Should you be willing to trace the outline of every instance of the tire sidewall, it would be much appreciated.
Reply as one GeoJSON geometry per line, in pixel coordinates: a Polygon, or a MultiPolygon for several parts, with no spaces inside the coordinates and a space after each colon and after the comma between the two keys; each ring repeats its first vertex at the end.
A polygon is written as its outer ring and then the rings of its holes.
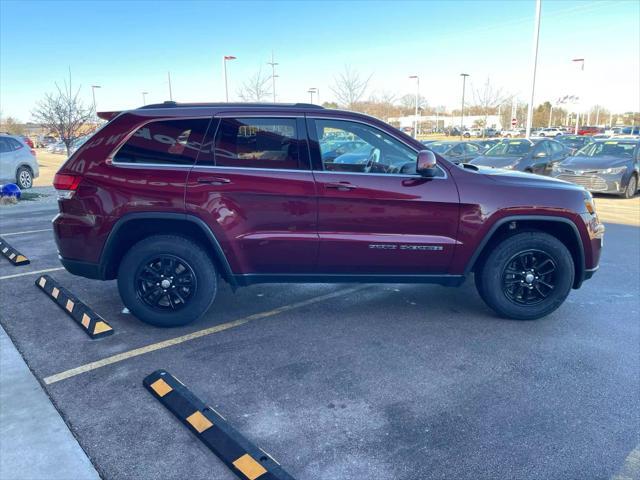
{"type": "Polygon", "coordinates": [[[481,274],[480,283],[482,287],[479,292],[487,304],[503,317],[521,320],[534,320],[550,314],[562,304],[568,295],[573,285],[575,273],[573,260],[569,251],[558,239],[548,234],[540,232],[526,232],[513,235],[500,243],[488,257],[481,274]],[[553,259],[557,266],[556,284],[554,289],[547,299],[537,305],[525,306],[519,305],[513,302],[504,294],[502,286],[502,276],[508,261],[516,254],[531,249],[543,251],[553,259]]]}
{"type": "Polygon", "coordinates": [[[172,327],[185,325],[198,319],[209,309],[215,297],[217,289],[217,274],[212,260],[199,245],[183,237],[171,236],[154,236],[141,241],[133,246],[123,258],[118,271],[118,286],[123,303],[131,312],[135,316],[146,323],[162,327],[172,327]],[[159,311],[146,304],[136,293],[136,274],[141,265],[151,260],[159,254],[169,254],[177,257],[191,267],[195,275],[197,286],[194,295],[185,306],[174,312],[165,312],[159,311]]]}
{"type": "Polygon", "coordinates": [[[33,177],[32,173],[29,168],[25,167],[20,167],[17,172],[16,177],[16,181],[18,186],[22,189],[28,189],[32,187],[33,185],[33,177]],[[21,177],[23,172],[26,172],[29,176],[29,185],[26,185],[26,186],[22,184],[21,177]]]}
{"type": "Polygon", "coordinates": [[[630,178],[626,188],[624,192],[624,197],[628,199],[632,198],[635,196],[637,188],[637,176],[633,173],[630,178]]]}

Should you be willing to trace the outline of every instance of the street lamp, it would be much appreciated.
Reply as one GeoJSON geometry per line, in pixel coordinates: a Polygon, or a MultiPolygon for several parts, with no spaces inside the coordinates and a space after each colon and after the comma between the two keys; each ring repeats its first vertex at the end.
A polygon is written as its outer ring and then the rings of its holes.
{"type": "Polygon", "coordinates": [[[168,70],[167,74],[168,76],[168,81],[169,95],[170,99],[168,100],[173,101],[172,92],[172,88],[170,72],[168,70]]]}
{"type": "Polygon", "coordinates": [[[463,78],[462,98],[461,109],[461,113],[460,134],[460,139],[462,139],[463,131],[463,121],[464,113],[465,93],[466,77],[470,76],[471,75],[465,73],[461,73],[460,76],[464,77],[463,78]]]}
{"type": "Polygon", "coordinates": [[[525,137],[529,139],[531,130],[533,117],[533,107],[534,98],[537,63],[539,36],[540,24],[541,0],[536,0],[536,12],[534,24],[533,53],[531,76],[531,88],[527,116],[527,120],[525,137]]]}
{"type": "Polygon", "coordinates": [[[315,87],[311,87],[310,89],[309,87],[308,93],[310,93],[310,101],[313,105],[313,94],[317,92],[319,97],[319,92],[317,88],[315,87]]]}
{"type": "Polygon", "coordinates": [[[95,93],[95,89],[98,89],[102,87],[99,85],[91,85],[93,102],[93,108],[94,114],[96,117],[97,120],[96,102],[95,93]]]}
{"type": "Polygon", "coordinates": [[[272,50],[271,61],[266,63],[271,66],[272,70],[272,87],[273,101],[275,104],[276,100],[276,99],[275,78],[279,76],[275,74],[275,66],[279,64],[274,61],[274,55],[272,50]]]}
{"type": "Polygon", "coordinates": [[[229,55],[225,55],[224,57],[223,55],[224,76],[225,88],[225,94],[226,102],[229,102],[228,91],[227,69],[227,61],[235,60],[237,57],[229,55]]]}
{"type": "Polygon", "coordinates": [[[418,115],[419,93],[419,76],[417,75],[412,75],[408,77],[411,79],[415,79],[416,81],[416,90],[415,103],[414,124],[414,138],[417,138],[418,132],[418,115]]]}
{"type": "MultiPolygon", "coordinates": [[[[579,122],[580,115],[579,110],[577,107],[576,112],[576,122],[574,134],[576,135],[578,134],[579,122]]],[[[580,69],[583,73],[584,71],[584,65],[585,61],[584,58],[578,58],[576,59],[572,59],[572,62],[580,63],[580,69]]]]}
{"type": "Polygon", "coordinates": [[[146,95],[150,92],[144,91],[142,93],[141,91],[143,101],[143,105],[146,105],[146,95]]]}

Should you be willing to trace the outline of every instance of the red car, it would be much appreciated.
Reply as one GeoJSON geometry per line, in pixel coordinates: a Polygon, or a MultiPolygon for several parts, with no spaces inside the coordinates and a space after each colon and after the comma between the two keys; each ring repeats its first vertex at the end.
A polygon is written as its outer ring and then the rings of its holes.
{"type": "Polygon", "coordinates": [[[602,133],[604,133],[604,129],[599,127],[591,126],[581,126],[579,127],[578,128],[578,135],[584,135],[589,136],[596,135],[602,133]]]}
{"type": "Polygon", "coordinates": [[[101,113],[109,122],[71,156],[55,177],[60,211],[53,224],[61,262],[71,273],[101,280],[117,279],[122,300],[132,313],[148,323],[164,326],[182,325],[201,317],[213,303],[219,278],[236,287],[263,282],[405,282],[458,286],[473,272],[480,296],[500,315],[516,319],[535,319],[551,313],[562,304],[572,288],[579,288],[598,268],[604,228],[598,220],[590,194],[578,186],[542,176],[463,164],[458,166],[425,149],[421,143],[385,123],[365,115],[304,104],[180,104],[169,102],[123,112],[101,113]],[[359,147],[335,157],[335,139],[355,141],[359,147]]]}

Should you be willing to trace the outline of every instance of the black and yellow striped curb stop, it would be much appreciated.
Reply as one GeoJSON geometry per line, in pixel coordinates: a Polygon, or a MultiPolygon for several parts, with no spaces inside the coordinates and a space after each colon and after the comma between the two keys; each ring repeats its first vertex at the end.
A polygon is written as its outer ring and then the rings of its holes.
{"type": "Polygon", "coordinates": [[[113,328],[98,314],[63,287],[55,280],[48,275],[41,275],[35,282],[36,286],[46,293],[59,306],[80,325],[85,332],[93,339],[98,339],[113,334],[114,332],[113,328]]]}
{"type": "Polygon", "coordinates": [[[8,259],[12,263],[16,266],[27,265],[31,262],[22,254],[5,241],[4,239],[0,237],[0,253],[8,259]]]}
{"type": "Polygon", "coordinates": [[[295,480],[271,456],[251,443],[231,426],[227,422],[224,418],[211,407],[206,405],[192,393],[180,381],[164,370],[159,370],[144,378],[143,385],[185,425],[215,454],[225,463],[238,478],[245,480],[295,480]]]}

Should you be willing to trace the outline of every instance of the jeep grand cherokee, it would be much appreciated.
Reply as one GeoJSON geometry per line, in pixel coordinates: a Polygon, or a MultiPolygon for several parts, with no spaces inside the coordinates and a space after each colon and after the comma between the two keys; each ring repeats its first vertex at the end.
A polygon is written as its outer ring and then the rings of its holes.
{"type": "Polygon", "coordinates": [[[598,267],[604,229],[597,218],[591,195],[581,187],[550,178],[471,165],[456,166],[393,127],[366,115],[303,104],[181,104],[169,102],[128,111],[100,113],[109,122],[71,156],[55,177],[60,211],[53,224],[61,262],[71,273],[95,279],[116,279],[124,305],[141,320],[160,326],[182,325],[201,317],[212,305],[221,278],[234,288],[261,282],[406,282],[459,286],[472,272],[481,298],[500,315],[515,319],[537,319],[559,308],[572,288],[579,288],[598,267]],[[358,150],[334,155],[336,138],[357,143],[358,150]]]}

